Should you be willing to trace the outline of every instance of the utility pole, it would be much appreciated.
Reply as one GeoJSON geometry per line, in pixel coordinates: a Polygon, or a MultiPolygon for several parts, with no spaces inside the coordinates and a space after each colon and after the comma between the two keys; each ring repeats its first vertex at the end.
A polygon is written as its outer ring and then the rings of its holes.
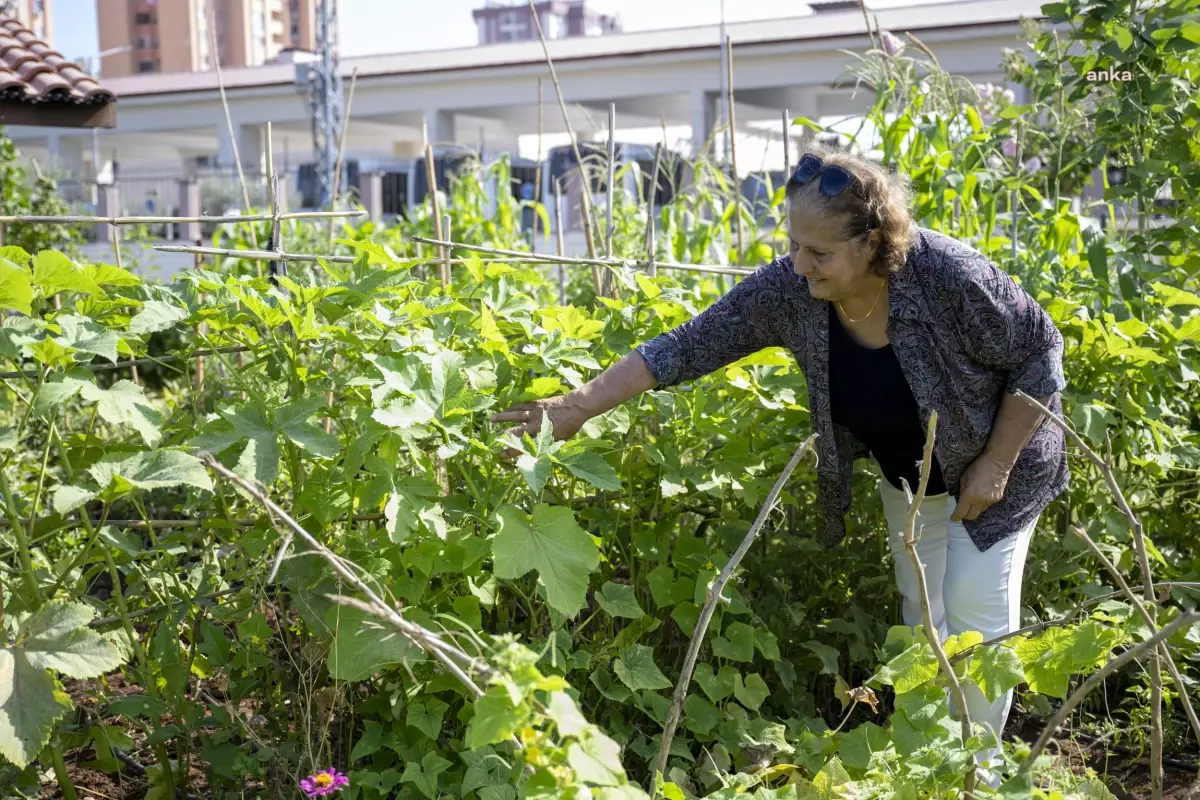
{"type": "Polygon", "coordinates": [[[338,144],[343,123],[343,86],[337,57],[336,0],[319,0],[316,17],[317,57],[307,68],[307,76],[298,77],[302,86],[307,83],[318,187],[318,207],[323,207],[333,202],[334,180],[338,144]]]}

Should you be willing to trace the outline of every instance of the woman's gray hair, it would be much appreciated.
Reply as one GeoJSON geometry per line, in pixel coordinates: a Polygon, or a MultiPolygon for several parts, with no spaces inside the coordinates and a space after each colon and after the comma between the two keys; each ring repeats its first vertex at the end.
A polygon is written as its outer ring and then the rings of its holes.
{"type": "Polygon", "coordinates": [[[881,239],[870,269],[880,276],[899,270],[905,262],[917,234],[911,211],[912,192],[908,176],[886,170],[873,161],[851,153],[819,146],[811,146],[805,151],[821,158],[827,166],[840,166],[855,176],[857,182],[836,197],[828,197],[819,191],[820,180],[811,180],[804,184],[797,183],[789,176],[786,192],[789,213],[797,208],[803,214],[840,224],[846,240],[864,236],[872,230],[879,230],[881,239]]]}

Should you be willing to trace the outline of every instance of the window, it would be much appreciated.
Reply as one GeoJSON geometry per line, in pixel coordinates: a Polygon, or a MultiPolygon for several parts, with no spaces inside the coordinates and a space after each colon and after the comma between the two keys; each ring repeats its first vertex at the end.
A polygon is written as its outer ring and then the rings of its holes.
{"type": "Polygon", "coordinates": [[[136,14],[135,21],[137,25],[151,25],[157,22],[155,14],[148,12],[141,12],[136,14]]]}
{"type": "Polygon", "coordinates": [[[157,40],[153,37],[144,36],[137,39],[137,47],[140,49],[155,49],[158,45],[157,40]]]}
{"type": "Polygon", "coordinates": [[[504,42],[525,40],[528,36],[527,32],[528,15],[522,11],[512,10],[506,10],[499,15],[499,41],[504,42]]]}
{"type": "Polygon", "coordinates": [[[139,73],[150,73],[158,71],[158,61],[140,61],[138,67],[139,73]]]}

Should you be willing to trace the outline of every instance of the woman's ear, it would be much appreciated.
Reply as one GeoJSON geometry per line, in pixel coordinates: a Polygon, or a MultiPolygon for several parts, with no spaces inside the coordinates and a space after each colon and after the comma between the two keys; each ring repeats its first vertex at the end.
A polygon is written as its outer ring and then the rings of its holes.
{"type": "Polygon", "coordinates": [[[882,231],[878,229],[874,229],[870,231],[868,238],[869,260],[873,263],[882,244],[883,236],[882,231]]]}

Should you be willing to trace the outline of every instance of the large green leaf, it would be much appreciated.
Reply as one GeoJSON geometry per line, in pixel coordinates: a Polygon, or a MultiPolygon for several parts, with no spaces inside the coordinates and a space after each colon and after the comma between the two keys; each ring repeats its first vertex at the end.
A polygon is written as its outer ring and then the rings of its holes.
{"type": "Polygon", "coordinates": [[[101,487],[107,488],[115,486],[119,493],[133,488],[147,490],[185,485],[211,492],[213,487],[210,477],[199,459],[186,453],[172,450],[160,450],[152,452],[142,452],[123,459],[118,456],[106,456],[91,467],[88,471],[101,487]]]}
{"type": "Polygon", "coordinates": [[[614,670],[621,681],[630,689],[636,692],[646,690],[652,691],[669,688],[671,683],[655,664],[651,647],[640,644],[634,644],[624,651],[614,663],[614,670]]]}
{"type": "Polygon", "coordinates": [[[124,660],[119,650],[109,641],[87,627],[96,614],[92,608],[81,603],[50,602],[25,621],[18,637],[18,649],[34,667],[53,670],[77,679],[93,678],[117,668],[124,660]]]}
{"type": "Polygon", "coordinates": [[[995,701],[1006,692],[1024,682],[1025,676],[1021,660],[1014,651],[1006,647],[986,647],[971,654],[968,674],[978,685],[989,701],[995,701]]]}
{"type": "Polygon", "coordinates": [[[397,665],[417,654],[406,637],[396,631],[383,627],[383,623],[362,610],[336,605],[326,613],[325,622],[334,635],[330,648],[328,663],[330,675],[337,680],[356,681],[364,680],[385,668],[397,665]]]}
{"type": "Polygon", "coordinates": [[[0,755],[22,769],[34,760],[48,740],[56,720],[72,709],[68,696],[57,688],[55,681],[45,669],[33,666],[18,650],[0,647],[0,755]]]}
{"type": "Polygon", "coordinates": [[[33,259],[33,283],[41,292],[44,297],[50,297],[62,291],[73,291],[88,294],[101,294],[102,290],[85,271],[79,268],[65,255],[58,251],[40,251],[33,259]]]}
{"type": "Polygon", "coordinates": [[[11,309],[27,315],[32,313],[33,290],[28,271],[24,270],[5,260],[0,260],[0,309],[11,309]]]}
{"type": "Polygon", "coordinates": [[[97,677],[118,667],[125,660],[118,648],[87,627],[96,613],[89,606],[79,603],[54,601],[45,605],[21,623],[14,646],[0,649],[0,755],[22,768],[35,758],[47,741],[57,719],[71,709],[71,703],[47,670],[53,670],[80,679],[97,677]]]}
{"type": "Polygon", "coordinates": [[[99,416],[107,422],[114,425],[127,425],[137,430],[146,444],[151,447],[156,446],[161,439],[161,428],[165,417],[147,400],[142,387],[127,380],[120,380],[107,389],[102,389],[93,383],[82,383],[81,394],[84,400],[90,403],[97,403],[99,416]]]}
{"type": "Polygon", "coordinates": [[[633,587],[625,584],[618,584],[609,580],[596,595],[596,600],[603,609],[611,616],[615,618],[621,617],[635,619],[641,618],[645,613],[638,602],[633,587]]]}
{"type": "Polygon", "coordinates": [[[188,312],[180,307],[158,300],[152,300],[146,302],[140,311],[130,322],[129,331],[134,334],[147,334],[166,330],[170,328],[176,323],[188,317],[188,312]]]}
{"type": "Polygon", "coordinates": [[[512,696],[504,686],[492,685],[482,697],[474,701],[474,713],[469,723],[467,733],[467,746],[471,749],[504,742],[518,730],[525,725],[530,716],[530,708],[524,703],[514,703],[512,696]]]}
{"type": "Polygon", "coordinates": [[[504,507],[498,513],[500,528],[493,541],[494,571],[497,577],[504,579],[520,578],[531,570],[536,570],[548,602],[553,609],[567,616],[574,616],[583,607],[590,575],[599,565],[599,551],[594,539],[578,526],[570,509],[537,504],[531,519],[515,507],[504,507]]]}
{"type": "Polygon", "coordinates": [[[401,783],[413,783],[421,793],[432,800],[438,796],[438,786],[439,776],[452,766],[452,762],[443,758],[431,750],[426,753],[420,762],[411,759],[407,764],[400,780],[401,783]]]}

